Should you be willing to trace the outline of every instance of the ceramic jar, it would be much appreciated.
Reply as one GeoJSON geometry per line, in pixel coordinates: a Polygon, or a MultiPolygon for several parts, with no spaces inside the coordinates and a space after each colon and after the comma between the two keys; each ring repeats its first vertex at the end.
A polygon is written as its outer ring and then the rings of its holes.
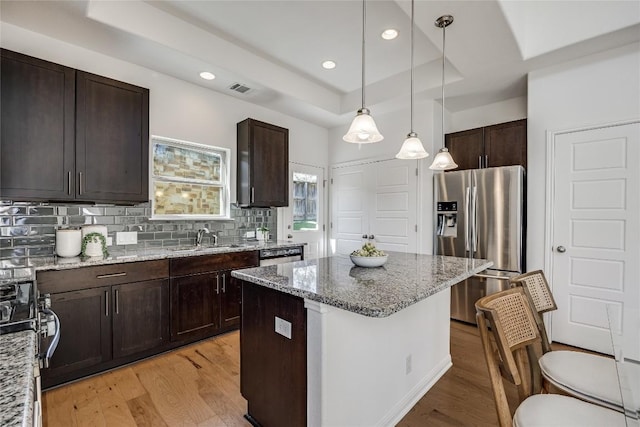
{"type": "Polygon", "coordinates": [[[56,254],[61,257],[77,257],[81,252],[81,248],[82,238],[80,230],[72,229],[60,229],[56,231],[56,242],[55,246],[56,254]]]}

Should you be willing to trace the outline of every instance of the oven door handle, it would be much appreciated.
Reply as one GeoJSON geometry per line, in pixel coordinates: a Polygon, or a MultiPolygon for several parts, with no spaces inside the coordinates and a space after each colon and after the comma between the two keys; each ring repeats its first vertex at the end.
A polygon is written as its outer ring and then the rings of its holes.
{"type": "Polygon", "coordinates": [[[48,347],[46,351],[43,355],[43,359],[42,363],[44,368],[48,368],[50,360],[54,353],[58,345],[60,337],[60,322],[58,317],[54,311],[50,309],[47,308],[40,310],[44,313],[53,317],[54,322],[55,326],[55,332],[53,338],[48,347]]]}

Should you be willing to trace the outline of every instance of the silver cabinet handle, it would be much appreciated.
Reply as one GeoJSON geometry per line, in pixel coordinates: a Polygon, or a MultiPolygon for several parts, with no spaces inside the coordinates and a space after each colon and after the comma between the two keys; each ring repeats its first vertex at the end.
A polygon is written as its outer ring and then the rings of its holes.
{"type": "Polygon", "coordinates": [[[105,291],[105,317],[108,317],[109,315],[109,291],[105,291]]]}
{"type": "Polygon", "coordinates": [[[222,274],[222,292],[225,293],[226,293],[226,274],[222,274]]]}
{"type": "Polygon", "coordinates": [[[78,184],[79,188],[79,194],[80,196],[83,192],[82,187],[82,172],[79,172],[79,180],[78,184]]]}
{"type": "Polygon", "coordinates": [[[101,279],[108,278],[125,276],[128,274],[125,272],[119,272],[121,273],[117,273],[98,275],[96,277],[97,279],[101,279]]]}
{"type": "Polygon", "coordinates": [[[255,188],[253,187],[251,187],[251,203],[254,203],[255,201],[255,188]]]}
{"type": "Polygon", "coordinates": [[[118,314],[119,314],[119,290],[115,290],[115,313],[118,314]]]}
{"type": "Polygon", "coordinates": [[[556,248],[557,252],[561,253],[565,253],[566,252],[566,248],[563,246],[559,246],[556,248]]]}
{"type": "Polygon", "coordinates": [[[67,177],[68,195],[71,195],[71,171],[68,171],[67,177]]]}
{"type": "Polygon", "coordinates": [[[478,161],[478,167],[479,169],[482,168],[482,156],[479,156],[478,161]]]}
{"type": "Polygon", "coordinates": [[[293,235],[292,234],[288,234],[287,237],[287,239],[292,239],[293,237],[293,235]]]}
{"type": "Polygon", "coordinates": [[[216,275],[216,294],[219,294],[220,288],[220,283],[218,282],[220,282],[219,278],[220,279],[219,275],[216,275]]]}
{"type": "Polygon", "coordinates": [[[488,168],[488,155],[485,154],[485,162],[484,167],[487,168],[488,168]]]}

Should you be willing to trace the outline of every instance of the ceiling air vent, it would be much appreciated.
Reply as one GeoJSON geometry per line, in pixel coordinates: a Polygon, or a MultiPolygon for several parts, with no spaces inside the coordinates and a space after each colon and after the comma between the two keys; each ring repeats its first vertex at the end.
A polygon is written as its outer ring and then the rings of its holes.
{"type": "Polygon", "coordinates": [[[232,90],[243,94],[244,94],[251,90],[251,88],[239,83],[235,83],[228,88],[232,90]]]}

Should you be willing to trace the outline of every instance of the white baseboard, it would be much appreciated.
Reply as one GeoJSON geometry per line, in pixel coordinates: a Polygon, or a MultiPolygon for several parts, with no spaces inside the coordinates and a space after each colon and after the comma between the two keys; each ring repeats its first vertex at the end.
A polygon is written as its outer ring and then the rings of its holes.
{"type": "Polygon", "coordinates": [[[381,427],[394,426],[400,422],[401,420],[449,369],[452,365],[450,353],[432,370],[407,393],[404,398],[397,403],[380,421],[377,425],[381,427]]]}

